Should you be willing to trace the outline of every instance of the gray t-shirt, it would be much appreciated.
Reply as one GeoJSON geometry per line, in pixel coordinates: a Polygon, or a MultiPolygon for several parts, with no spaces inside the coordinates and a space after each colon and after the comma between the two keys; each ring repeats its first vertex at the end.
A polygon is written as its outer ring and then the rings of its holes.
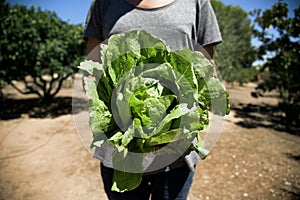
{"type": "Polygon", "coordinates": [[[221,42],[222,40],[217,21],[213,10],[209,0],[176,0],[168,5],[159,8],[149,9],[138,8],[126,2],[126,0],[93,0],[90,10],[87,17],[84,34],[84,37],[93,37],[103,41],[109,38],[110,35],[124,32],[132,30],[145,30],[161,38],[166,41],[168,45],[175,48],[179,48],[187,45],[190,41],[180,41],[178,38],[173,36],[174,33],[179,33],[176,35],[184,35],[189,40],[193,40],[203,46],[210,44],[216,44],[221,42]]]}
{"type": "MultiPolygon", "coordinates": [[[[151,9],[147,9],[136,7],[130,4],[125,0],[93,0],[86,21],[84,33],[84,38],[91,37],[104,41],[114,34],[122,33],[133,30],[144,30],[162,39],[174,50],[178,50],[184,47],[188,47],[192,49],[197,45],[204,46],[210,44],[214,45],[220,43],[222,40],[215,14],[209,0],[177,0],[165,6],[151,9]]],[[[112,153],[114,149],[107,146],[103,148],[96,148],[95,155],[94,153],[95,158],[100,159],[103,164],[108,167],[112,167],[112,153]]],[[[185,160],[186,160],[191,169],[199,160],[199,156],[193,151],[185,160]]]]}

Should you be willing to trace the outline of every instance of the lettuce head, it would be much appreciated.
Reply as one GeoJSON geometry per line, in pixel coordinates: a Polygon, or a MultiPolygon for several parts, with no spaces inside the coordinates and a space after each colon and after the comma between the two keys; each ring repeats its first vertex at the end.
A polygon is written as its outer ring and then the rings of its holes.
{"type": "Polygon", "coordinates": [[[228,94],[220,81],[213,77],[213,64],[200,52],[194,52],[186,48],[174,52],[160,39],[144,31],[132,31],[111,36],[107,44],[101,44],[101,63],[90,61],[83,61],[78,67],[94,78],[84,77],[84,86],[88,100],[89,123],[93,134],[93,141],[90,147],[101,147],[105,144],[113,145],[117,150],[113,155],[113,164],[122,165],[122,169],[115,169],[113,190],[121,192],[131,190],[137,187],[141,183],[143,170],[142,161],[144,156],[159,149],[165,148],[167,153],[174,154],[185,154],[194,150],[198,152],[201,158],[205,158],[207,153],[202,144],[199,134],[209,123],[209,111],[221,115],[229,114],[229,107],[228,94]],[[129,157],[128,153],[135,153],[136,157],[129,157]],[[191,143],[197,137],[197,143],[191,143]],[[174,145],[169,148],[169,144],[176,144],[174,145]],[[135,166],[133,171],[131,165],[135,166]]]}

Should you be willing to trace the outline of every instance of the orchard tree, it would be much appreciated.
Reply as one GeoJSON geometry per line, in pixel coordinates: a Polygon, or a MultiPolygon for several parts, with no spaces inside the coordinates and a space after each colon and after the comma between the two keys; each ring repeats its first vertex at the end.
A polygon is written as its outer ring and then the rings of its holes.
{"type": "Polygon", "coordinates": [[[9,10],[9,5],[4,3],[4,0],[0,0],[0,14],[1,12],[0,19],[0,47],[1,51],[0,58],[0,93],[0,99],[4,98],[3,97],[2,89],[4,82],[4,78],[3,78],[5,75],[6,74],[4,68],[2,66],[3,54],[5,53],[1,50],[3,50],[4,41],[5,39],[4,34],[4,30],[5,26],[4,23],[2,23],[6,18],[8,16],[9,10]]]}
{"type": "Polygon", "coordinates": [[[288,16],[289,11],[286,3],[279,1],[270,8],[262,12],[260,9],[253,12],[257,26],[255,33],[257,37],[262,43],[259,50],[262,59],[264,55],[269,55],[262,66],[263,80],[257,87],[257,93],[263,94],[264,92],[276,90],[279,94],[280,100],[280,105],[286,115],[288,123],[294,122],[295,123],[300,122],[300,77],[299,79],[300,70],[300,7],[294,10],[293,18],[288,16]]]}
{"type": "Polygon", "coordinates": [[[83,28],[82,25],[74,25],[67,22],[63,21],[57,16],[55,12],[47,11],[43,11],[39,8],[32,7],[28,8],[26,6],[18,5],[11,6],[1,0],[1,34],[0,81],[4,81],[10,84],[21,93],[26,94],[36,94],[44,101],[51,100],[59,91],[64,80],[74,73],[79,62],[82,60],[85,53],[85,43],[82,39],[83,28]],[[23,86],[19,85],[23,82],[23,86]]]}
{"type": "Polygon", "coordinates": [[[252,66],[252,64],[256,58],[254,48],[251,44],[251,40],[253,35],[253,29],[250,18],[248,17],[248,13],[241,8],[237,6],[225,5],[221,2],[216,0],[211,0],[212,4],[214,8],[218,21],[223,40],[221,44],[216,46],[215,51],[215,61],[222,77],[226,81],[231,83],[235,82],[239,82],[241,84],[248,82],[253,78],[255,70],[252,66]]]}

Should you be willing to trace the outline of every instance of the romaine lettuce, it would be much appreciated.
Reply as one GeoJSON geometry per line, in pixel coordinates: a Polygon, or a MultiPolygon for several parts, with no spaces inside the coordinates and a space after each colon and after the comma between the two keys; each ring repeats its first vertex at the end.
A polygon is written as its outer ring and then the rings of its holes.
{"type": "Polygon", "coordinates": [[[122,34],[117,34],[110,37],[107,44],[101,44],[101,64],[91,61],[82,62],[79,67],[95,78],[84,77],[85,90],[88,101],[89,120],[94,139],[91,147],[96,146],[100,147],[106,143],[111,143],[118,149],[113,155],[113,165],[121,165],[123,169],[115,169],[113,190],[121,192],[134,189],[141,183],[143,170],[142,161],[144,155],[164,147],[168,144],[173,143],[180,145],[182,141],[188,141],[189,146],[184,153],[189,153],[188,151],[196,150],[203,159],[207,153],[203,147],[199,134],[209,123],[209,111],[222,115],[229,114],[228,94],[220,81],[213,77],[213,65],[199,52],[193,52],[187,48],[177,51],[171,51],[164,41],[144,31],[133,31],[122,34]],[[127,163],[134,164],[136,172],[130,171],[127,163]],[[128,157],[128,152],[136,153],[136,158],[128,157]],[[195,137],[199,140],[195,146],[191,142],[195,137]]]}

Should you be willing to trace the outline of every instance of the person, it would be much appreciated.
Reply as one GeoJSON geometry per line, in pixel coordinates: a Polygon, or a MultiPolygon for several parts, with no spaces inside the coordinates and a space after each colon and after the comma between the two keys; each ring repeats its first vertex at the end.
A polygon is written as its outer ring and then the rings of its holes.
{"type": "MultiPolygon", "coordinates": [[[[162,39],[173,49],[181,49],[186,46],[197,51],[197,44],[204,48],[213,63],[214,46],[222,42],[221,35],[215,14],[209,0],[93,0],[90,7],[87,17],[84,32],[84,37],[87,41],[87,48],[88,58],[97,61],[99,52],[99,44],[107,39],[112,35],[133,30],[144,30],[162,39]]],[[[94,157],[100,160],[101,165],[101,174],[106,194],[110,200],[147,200],[151,197],[152,200],[174,199],[179,200],[187,199],[194,175],[194,168],[199,161],[199,157],[194,151],[183,159],[180,159],[161,169],[143,175],[142,183],[136,189],[120,193],[111,190],[114,169],[112,163],[112,152],[106,148],[100,148],[96,147],[94,157]]]]}

